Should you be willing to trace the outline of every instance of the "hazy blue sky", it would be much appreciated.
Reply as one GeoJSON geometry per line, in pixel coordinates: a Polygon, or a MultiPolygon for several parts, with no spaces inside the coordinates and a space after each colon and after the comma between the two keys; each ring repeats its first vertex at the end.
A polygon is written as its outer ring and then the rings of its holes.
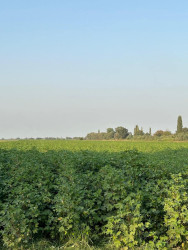
{"type": "Polygon", "coordinates": [[[151,126],[153,131],[157,129],[169,129],[175,132],[177,116],[182,114],[184,125],[188,127],[188,1],[162,0],[155,1],[147,0],[139,1],[113,0],[34,0],[30,1],[20,0],[0,1],[0,138],[40,136],[83,136],[92,131],[103,130],[108,127],[125,126],[131,131],[137,123],[147,131],[151,126]]]}

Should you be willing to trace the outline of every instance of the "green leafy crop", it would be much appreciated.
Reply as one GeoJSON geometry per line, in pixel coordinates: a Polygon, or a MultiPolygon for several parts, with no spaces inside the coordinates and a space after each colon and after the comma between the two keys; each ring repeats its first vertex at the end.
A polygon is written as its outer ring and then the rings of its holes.
{"type": "Polygon", "coordinates": [[[0,238],[3,246],[8,249],[28,249],[31,243],[42,238],[57,242],[63,246],[70,245],[71,239],[88,243],[80,248],[86,249],[93,246],[103,249],[188,249],[188,143],[146,142],[122,142],[48,141],[19,141],[17,142],[0,142],[0,238]]]}

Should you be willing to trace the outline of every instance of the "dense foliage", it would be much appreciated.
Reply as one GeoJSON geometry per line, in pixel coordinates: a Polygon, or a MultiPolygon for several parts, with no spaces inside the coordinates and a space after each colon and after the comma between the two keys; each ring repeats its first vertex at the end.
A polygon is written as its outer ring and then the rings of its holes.
{"type": "Polygon", "coordinates": [[[129,135],[128,129],[125,128],[121,126],[119,128],[118,126],[115,130],[112,128],[107,128],[107,131],[106,132],[102,132],[98,131],[98,133],[94,133],[94,132],[87,134],[86,138],[84,139],[89,140],[107,140],[118,139],[116,140],[122,139],[126,139],[129,135]]]}
{"type": "Polygon", "coordinates": [[[0,223],[2,244],[9,249],[28,249],[31,242],[43,238],[47,238],[57,242],[62,245],[68,244],[71,239],[84,239],[87,244],[101,248],[126,249],[158,249],[187,248],[188,238],[188,143],[170,143],[122,142],[54,141],[20,141],[16,142],[0,142],[0,223]]]}

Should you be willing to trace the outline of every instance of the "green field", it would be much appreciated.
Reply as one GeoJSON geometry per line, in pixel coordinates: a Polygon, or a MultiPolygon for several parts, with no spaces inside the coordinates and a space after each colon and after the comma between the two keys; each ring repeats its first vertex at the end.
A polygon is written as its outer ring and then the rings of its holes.
{"type": "Polygon", "coordinates": [[[117,152],[122,151],[136,149],[141,152],[154,152],[169,149],[175,150],[183,148],[188,148],[188,142],[179,142],[157,141],[102,141],[79,141],[69,140],[71,141],[63,140],[28,140],[12,141],[8,141],[0,141],[0,148],[5,149],[11,149],[13,148],[21,150],[29,150],[35,148],[40,151],[43,152],[50,150],[63,150],[78,151],[82,150],[101,151],[117,152]]]}
{"type": "Polygon", "coordinates": [[[0,236],[1,246],[5,249],[149,249],[188,249],[188,142],[172,142],[95,141],[35,140],[18,141],[0,141],[0,225],[1,231],[0,236]]]}

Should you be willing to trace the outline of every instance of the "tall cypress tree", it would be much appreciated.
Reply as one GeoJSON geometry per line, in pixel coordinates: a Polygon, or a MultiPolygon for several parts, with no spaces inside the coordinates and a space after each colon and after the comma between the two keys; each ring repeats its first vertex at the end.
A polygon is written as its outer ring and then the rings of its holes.
{"type": "Polygon", "coordinates": [[[151,128],[149,128],[149,133],[151,136],[151,128]]]}
{"type": "Polygon", "coordinates": [[[183,126],[182,117],[180,116],[178,116],[177,125],[177,133],[181,133],[183,130],[183,126]]]}
{"type": "Polygon", "coordinates": [[[138,135],[139,131],[139,126],[137,124],[134,129],[134,135],[138,135]]]}

